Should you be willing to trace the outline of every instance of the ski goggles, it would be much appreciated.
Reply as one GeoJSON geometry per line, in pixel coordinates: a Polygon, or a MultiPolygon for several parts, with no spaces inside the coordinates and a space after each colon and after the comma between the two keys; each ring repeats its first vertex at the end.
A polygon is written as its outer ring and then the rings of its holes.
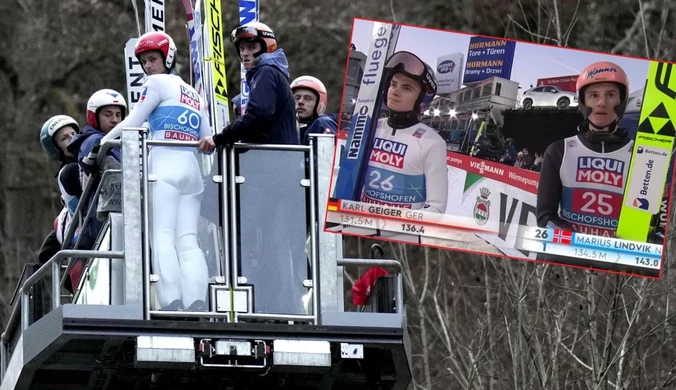
{"type": "Polygon", "coordinates": [[[386,63],[385,68],[391,69],[395,69],[399,68],[402,71],[412,76],[420,79],[428,85],[432,89],[436,90],[436,82],[423,61],[418,57],[410,52],[402,51],[403,52],[398,52],[391,56],[386,63]]]}
{"type": "Polygon", "coordinates": [[[248,26],[242,26],[233,30],[231,36],[231,42],[235,43],[240,40],[253,40],[257,38],[270,38],[275,39],[274,32],[268,31],[260,30],[254,27],[248,26]]]}

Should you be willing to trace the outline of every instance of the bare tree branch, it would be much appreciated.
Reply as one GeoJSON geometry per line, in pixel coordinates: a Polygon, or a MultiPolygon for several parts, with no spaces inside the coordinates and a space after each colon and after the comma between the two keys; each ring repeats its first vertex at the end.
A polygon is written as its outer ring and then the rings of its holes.
{"type": "Polygon", "coordinates": [[[390,0],[390,10],[392,17],[392,21],[397,22],[397,18],[395,13],[394,4],[394,0],[390,0]]]}
{"type": "Polygon", "coordinates": [[[610,51],[610,53],[618,53],[622,51],[626,46],[635,36],[636,32],[641,25],[643,20],[643,15],[642,11],[638,11],[640,12],[636,13],[634,21],[631,27],[627,30],[623,39],[618,42],[610,51]]]}
{"type": "Polygon", "coordinates": [[[641,18],[641,25],[643,34],[645,49],[645,57],[647,58],[651,58],[650,52],[650,48],[648,43],[648,39],[646,29],[646,25],[644,11],[645,10],[647,11],[652,3],[648,3],[648,5],[644,8],[642,0],[638,0],[639,6],[639,14],[641,18]]]}

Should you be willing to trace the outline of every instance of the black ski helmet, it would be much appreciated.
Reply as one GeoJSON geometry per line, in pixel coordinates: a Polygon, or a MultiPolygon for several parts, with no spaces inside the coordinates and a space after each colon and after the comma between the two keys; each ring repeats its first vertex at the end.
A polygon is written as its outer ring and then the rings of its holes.
{"type": "Polygon", "coordinates": [[[432,102],[436,94],[437,88],[437,82],[434,70],[417,56],[411,52],[405,51],[395,52],[386,62],[385,67],[386,75],[384,93],[385,104],[387,107],[387,94],[392,77],[397,73],[401,73],[419,82],[421,86],[421,92],[414,105],[414,112],[416,106],[419,114],[423,114],[432,102]]]}

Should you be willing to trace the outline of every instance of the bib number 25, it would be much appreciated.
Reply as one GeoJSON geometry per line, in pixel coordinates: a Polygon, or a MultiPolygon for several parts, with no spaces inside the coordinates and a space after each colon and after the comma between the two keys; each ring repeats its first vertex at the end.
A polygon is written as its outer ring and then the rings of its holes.
{"type": "Polygon", "coordinates": [[[610,216],[613,212],[613,206],[610,202],[612,201],[612,195],[607,194],[588,192],[582,193],[582,198],[585,203],[581,208],[581,211],[594,214],[598,213],[605,216],[610,216]]]}

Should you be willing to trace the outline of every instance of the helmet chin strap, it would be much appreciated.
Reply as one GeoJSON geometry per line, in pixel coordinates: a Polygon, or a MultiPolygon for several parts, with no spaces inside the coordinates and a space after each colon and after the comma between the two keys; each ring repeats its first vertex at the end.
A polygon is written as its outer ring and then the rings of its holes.
{"type": "Polygon", "coordinates": [[[596,125],[588,119],[587,119],[583,125],[583,133],[588,140],[594,142],[622,142],[626,139],[627,131],[616,126],[620,118],[618,118],[606,127],[607,130],[591,130],[590,125],[597,129],[605,129],[602,127],[596,125]]]}
{"type": "Polygon", "coordinates": [[[601,126],[599,126],[594,123],[589,119],[587,119],[588,127],[587,125],[589,132],[593,132],[595,131],[590,128],[589,129],[589,125],[593,126],[596,130],[596,132],[605,132],[612,133],[616,131],[617,127],[618,118],[605,127],[601,126]],[[603,129],[608,129],[606,130],[603,129]]]}
{"type": "Polygon", "coordinates": [[[417,111],[397,112],[399,111],[390,110],[389,116],[387,122],[389,126],[393,128],[394,131],[412,126],[420,122],[419,117],[417,111]]]}

